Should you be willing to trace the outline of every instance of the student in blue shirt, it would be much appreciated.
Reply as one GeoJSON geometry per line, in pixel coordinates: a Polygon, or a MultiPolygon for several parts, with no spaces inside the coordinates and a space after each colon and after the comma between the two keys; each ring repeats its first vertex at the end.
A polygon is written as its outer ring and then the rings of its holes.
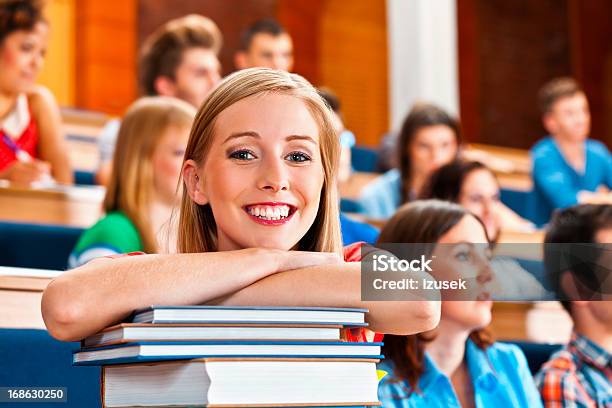
{"type": "Polygon", "coordinates": [[[424,185],[432,173],[440,167],[454,160],[458,157],[462,139],[459,120],[438,106],[428,103],[416,103],[405,118],[397,140],[397,160],[398,168],[389,170],[364,188],[359,198],[359,202],[366,216],[373,219],[385,219],[391,217],[401,204],[415,200],[424,185]]]}
{"type": "Polygon", "coordinates": [[[579,203],[612,203],[612,164],[612,157],[604,143],[588,139],[590,128],[590,114],[586,95],[574,79],[568,78],[557,78],[544,85],[539,93],[540,103],[543,115],[543,123],[550,135],[537,143],[531,150],[533,164],[532,175],[540,213],[538,217],[540,222],[547,222],[553,209],[570,207],[579,203]]]}
{"type": "MultiPolygon", "coordinates": [[[[491,321],[491,301],[486,299],[486,289],[492,278],[486,249],[488,240],[483,223],[465,209],[455,204],[434,200],[412,202],[399,209],[382,230],[378,243],[430,243],[455,245],[432,245],[429,249],[424,248],[426,258],[436,255],[436,263],[431,274],[438,279],[441,271],[472,271],[480,296],[471,298],[484,300],[443,300],[441,319],[438,327],[432,331],[410,336],[385,335],[383,353],[387,357],[379,367],[389,374],[383,378],[379,386],[379,399],[385,407],[541,407],[540,395],[535,386],[524,355],[517,346],[493,342],[489,333],[484,329],[491,321]],[[442,256],[439,250],[444,250],[447,256],[442,256]]],[[[442,292],[443,299],[448,299],[455,294],[442,292]]]]}

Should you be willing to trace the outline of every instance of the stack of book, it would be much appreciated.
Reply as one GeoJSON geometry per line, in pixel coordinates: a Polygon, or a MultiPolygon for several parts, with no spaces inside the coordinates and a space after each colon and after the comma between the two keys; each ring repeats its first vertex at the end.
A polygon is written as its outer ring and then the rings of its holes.
{"type": "Polygon", "coordinates": [[[364,309],[327,308],[241,307],[190,306],[185,307],[154,306],[136,312],[131,323],[118,324],[83,340],[81,349],[73,354],[74,365],[102,365],[102,397],[104,407],[213,406],[355,406],[378,405],[376,364],[381,357],[381,343],[354,343],[341,341],[342,328],[366,327],[364,309]]]}

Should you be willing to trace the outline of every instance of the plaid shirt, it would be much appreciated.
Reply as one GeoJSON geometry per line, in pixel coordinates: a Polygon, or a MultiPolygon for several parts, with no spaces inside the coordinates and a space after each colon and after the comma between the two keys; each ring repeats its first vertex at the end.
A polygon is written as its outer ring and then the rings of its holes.
{"type": "Polygon", "coordinates": [[[569,344],[563,349],[552,356],[551,360],[545,363],[536,377],[536,381],[543,399],[545,407],[551,408],[598,407],[612,408],[612,355],[608,352],[585,337],[574,332],[569,344]]]}

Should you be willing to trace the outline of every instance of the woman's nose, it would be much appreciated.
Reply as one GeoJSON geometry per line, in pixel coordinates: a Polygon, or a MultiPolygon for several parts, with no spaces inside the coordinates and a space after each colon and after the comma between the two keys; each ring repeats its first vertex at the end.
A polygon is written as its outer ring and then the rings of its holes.
{"type": "Polygon", "coordinates": [[[290,184],[289,181],[288,173],[282,160],[280,159],[271,159],[264,163],[264,164],[259,171],[258,188],[263,190],[277,192],[289,189],[290,184]]]}

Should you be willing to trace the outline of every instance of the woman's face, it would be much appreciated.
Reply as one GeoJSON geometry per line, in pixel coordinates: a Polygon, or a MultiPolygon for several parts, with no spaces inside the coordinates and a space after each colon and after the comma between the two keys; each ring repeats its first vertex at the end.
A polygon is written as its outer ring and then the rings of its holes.
{"type": "Polygon", "coordinates": [[[435,261],[434,275],[443,274],[445,279],[454,279],[463,278],[467,280],[467,291],[463,293],[451,292],[442,295],[444,299],[465,299],[463,300],[447,300],[442,302],[442,311],[441,318],[469,331],[485,327],[490,323],[492,303],[489,299],[488,285],[492,282],[492,274],[489,262],[489,254],[486,236],[483,227],[473,215],[467,215],[438,240],[438,245],[434,251],[435,261]]]}
{"type": "Polygon", "coordinates": [[[456,157],[458,149],[456,133],[449,126],[443,125],[435,125],[421,128],[417,130],[412,141],[409,146],[409,154],[411,159],[412,173],[414,176],[427,177],[434,171],[440,167],[451,162],[456,157]]]}
{"type": "Polygon", "coordinates": [[[6,37],[0,47],[0,90],[6,93],[18,93],[30,91],[34,84],[38,74],[42,68],[47,47],[48,39],[48,27],[46,23],[38,22],[31,31],[21,30],[13,32],[6,37]]]}
{"type": "Polygon", "coordinates": [[[157,145],[154,150],[152,158],[155,191],[158,199],[167,204],[171,205],[176,204],[179,197],[177,193],[177,186],[181,172],[182,163],[187,143],[189,136],[190,128],[185,126],[169,126],[163,133],[159,140],[157,145]]]}
{"type": "Polygon", "coordinates": [[[288,250],[294,247],[312,226],[318,212],[321,193],[324,183],[324,171],[321,158],[319,129],[306,104],[296,97],[274,93],[267,93],[246,98],[232,105],[221,113],[216,120],[212,144],[202,167],[198,172],[201,195],[196,195],[195,201],[199,204],[209,203],[216,221],[219,250],[229,250],[253,247],[275,248],[288,250]]]}
{"type": "Polygon", "coordinates": [[[500,230],[500,226],[496,215],[500,200],[500,193],[497,181],[491,172],[486,169],[477,169],[469,173],[465,178],[461,187],[459,198],[459,204],[480,218],[486,226],[487,233],[491,240],[495,242],[500,230]]]}

